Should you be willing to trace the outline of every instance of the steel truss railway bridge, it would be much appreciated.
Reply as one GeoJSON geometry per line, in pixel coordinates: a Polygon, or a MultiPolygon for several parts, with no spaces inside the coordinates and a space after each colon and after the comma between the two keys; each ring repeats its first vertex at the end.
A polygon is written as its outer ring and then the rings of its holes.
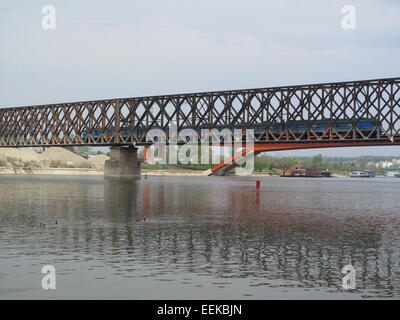
{"type": "MultiPolygon", "coordinates": [[[[237,90],[114,99],[7,108],[0,109],[0,147],[96,146],[111,146],[111,159],[105,169],[110,171],[110,175],[130,175],[139,172],[135,146],[150,146],[154,141],[148,139],[147,133],[152,129],[162,129],[166,134],[168,143],[168,131],[171,126],[175,126],[178,132],[190,128],[199,132],[202,129],[240,129],[243,133],[243,142],[245,142],[246,129],[254,129],[254,148],[250,150],[244,148],[238,155],[278,150],[337,147],[390,145],[400,145],[400,77],[370,80],[237,90]]],[[[228,171],[236,165],[228,161],[220,164],[211,170],[214,174],[228,171]]]]}

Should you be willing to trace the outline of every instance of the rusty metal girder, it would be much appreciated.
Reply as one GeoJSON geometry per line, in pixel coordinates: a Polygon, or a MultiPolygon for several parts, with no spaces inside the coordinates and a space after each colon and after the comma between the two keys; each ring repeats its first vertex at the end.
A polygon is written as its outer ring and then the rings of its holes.
{"type": "Polygon", "coordinates": [[[0,146],[5,147],[88,145],[104,146],[117,145],[147,145],[146,134],[150,129],[157,128],[167,131],[171,124],[176,125],[178,131],[185,128],[199,129],[228,128],[240,127],[242,129],[258,127],[255,143],[303,142],[362,141],[379,141],[398,140],[400,136],[400,78],[384,79],[252,89],[130,98],[66,103],[0,109],[0,146]],[[303,130],[294,131],[288,126],[281,130],[276,130],[276,125],[295,123],[300,121],[309,124],[320,121],[326,121],[328,128],[317,132],[309,126],[303,130]],[[357,127],[359,119],[370,119],[375,121],[374,129],[366,132],[357,127]],[[331,123],[341,120],[351,122],[351,127],[345,132],[335,130],[331,123]]]}

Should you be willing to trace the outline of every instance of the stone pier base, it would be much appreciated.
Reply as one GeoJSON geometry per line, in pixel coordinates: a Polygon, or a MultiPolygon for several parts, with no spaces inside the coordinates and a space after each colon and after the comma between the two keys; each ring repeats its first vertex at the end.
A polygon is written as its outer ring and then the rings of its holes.
{"type": "Polygon", "coordinates": [[[105,161],[104,176],[106,178],[140,178],[141,174],[140,165],[137,154],[137,148],[131,147],[110,147],[110,160],[105,161]]]}

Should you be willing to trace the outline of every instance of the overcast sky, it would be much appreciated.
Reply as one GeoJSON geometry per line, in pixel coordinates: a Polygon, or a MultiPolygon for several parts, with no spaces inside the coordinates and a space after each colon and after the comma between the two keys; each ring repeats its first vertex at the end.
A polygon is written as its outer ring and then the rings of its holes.
{"type": "MultiPolygon", "coordinates": [[[[278,0],[274,1],[260,0],[148,0],[144,1],[70,0],[0,0],[0,106],[5,107],[108,98],[246,88],[391,77],[400,77],[400,1],[396,0],[278,0]],[[341,25],[343,5],[353,5],[356,9],[356,30],[344,30],[341,25]],[[56,30],[42,29],[43,5],[53,5],[56,10],[56,30]]],[[[313,154],[346,155],[375,154],[400,155],[400,147],[376,147],[290,152],[290,154],[313,154]]]]}

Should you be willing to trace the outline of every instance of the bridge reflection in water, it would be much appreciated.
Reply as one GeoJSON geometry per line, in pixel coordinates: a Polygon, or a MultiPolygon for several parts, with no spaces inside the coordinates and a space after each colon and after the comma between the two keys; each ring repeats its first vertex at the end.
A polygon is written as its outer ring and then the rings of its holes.
{"type": "MultiPolygon", "coordinates": [[[[190,274],[194,277],[215,277],[219,283],[229,284],[231,279],[248,278],[250,286],[287,286],[291,288],[313,288],[329,292],[341,292],[341,267],[352,262],[357,269],[357,292],[370,297],[398,297],[400,292],[399,265],[400,217],[395,206],[399,190],[394,180],[386,181],[375,180],[361,183],[353,180],[313,180],[313,185],[304,180],[267,179],[263,182],[264,190],[255,193],[253,179],[224,178],[214,178],[212,186],[207,179],[154,178],[136,181],[83,179],[71,181],[62,179],[2,182],[0,188],[5,205],[0,211],[2,218],[0,240],[8,239],[10,247],[19,248],[15,254],[34,255],[42,251],[49,252],[61,259],[64,254],[83,255],[117,270],[120,275],[134,275],[141,268],[147,272],[144,277],[159,277],[170,275],[190,274]],[[16,187],[31,191],[23,194],[16,192],[16,187]],[[16,194],[18,199],[11,201],[6,194],[16,194]],[[37,224],[38,219],[47,225],[45,229],[37,224]],[[50,228],[54,220],[58,221],[57,225],[50,228]],[[378,192],[384,185],[386,192],[378,192]]],[[[2,254],[7,256],[7,249],[2,254]]]]}

